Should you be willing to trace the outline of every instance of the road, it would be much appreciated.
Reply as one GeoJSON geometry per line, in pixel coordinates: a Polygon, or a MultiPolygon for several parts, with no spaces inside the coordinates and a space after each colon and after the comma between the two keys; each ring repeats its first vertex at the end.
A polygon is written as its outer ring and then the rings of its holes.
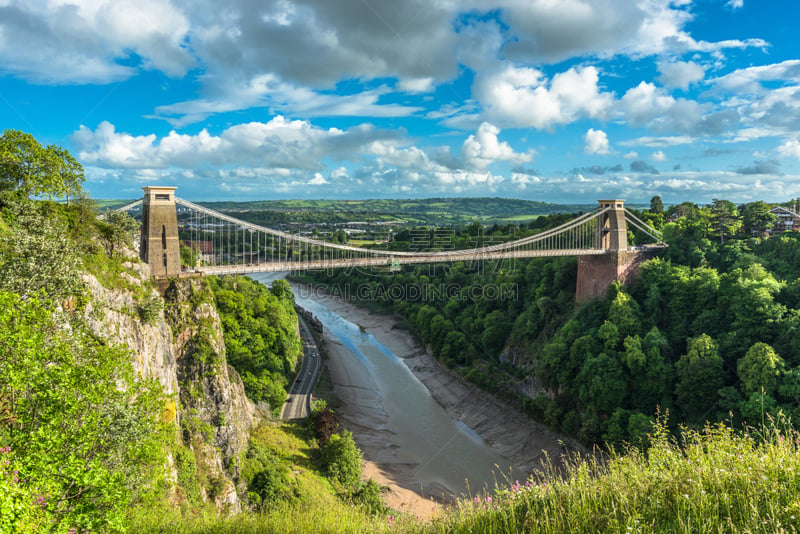
{"type": "Polygon", "coordinates": [[[309,326],[304,318],[298,314],[300,332],[303,343],[303,359],[300,371],[290,389],[280,415],[280,419],[296,419],[306,417],[310,412],[311,395],[321,370],[321,359],[320,352],[309,326]]]}

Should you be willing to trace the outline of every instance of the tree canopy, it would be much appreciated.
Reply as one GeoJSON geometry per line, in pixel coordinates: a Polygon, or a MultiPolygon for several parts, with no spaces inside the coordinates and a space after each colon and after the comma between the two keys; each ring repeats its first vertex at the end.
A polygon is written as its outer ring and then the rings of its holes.
{"type": "Polygon", "coordinates": [[[57,145],[42,146],[31,134],[12,129],[4,131],[0,139],[0,191],[14,191],[26,198],[33,196],[43,196],[49,198],[67,198],[77,196],[81,191],[81,185],[85,178],[83,168],[68,151],[57,145]]]}

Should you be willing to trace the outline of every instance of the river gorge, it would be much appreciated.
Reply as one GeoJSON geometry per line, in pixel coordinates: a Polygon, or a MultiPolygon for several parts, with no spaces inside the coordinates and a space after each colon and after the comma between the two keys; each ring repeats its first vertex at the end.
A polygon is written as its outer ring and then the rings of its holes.
{"type": "MultiPolygon", "coordinates": [[[[419,513],[433,506],[427,499],[439,500],[454,495],[471,495],[526,477],[546,455],[553,459],[563,452],[564,446],[559,437],[501,405],[436,363],[407,330],[397,328],[394,315],[377,313],[330,295],[316,287],[292,283],[297,303],[314,314],[324,325],[327,362],[336,395],[343,403],[336,411],[345,427],[353,433],[366,461],[365,473],[392,490],[395,506],[419,513]]],[[[251,274],[252,279],[268,284],[282,274],[251,274]]]]}

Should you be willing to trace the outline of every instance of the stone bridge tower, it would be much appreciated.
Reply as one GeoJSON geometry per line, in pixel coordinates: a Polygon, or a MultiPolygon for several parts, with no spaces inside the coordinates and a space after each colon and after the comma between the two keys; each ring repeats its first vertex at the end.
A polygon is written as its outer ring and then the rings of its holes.
{"type": "Polygon", "coordinates": [[[174,192],[177,187],[149,186],[143,188],[144,194],[142,213],[142,223],[140,253],[140,259],[150,265],[152,277],[159,279],[170,277],[176,277],[181,273],[181,269],[177,217],[174,192]]]}
{"type": "Polygon", "coordinates": [[[633,280],[641,263],[651,256],[644,251],[629,249],[627,241],[627,224],[625,219],[624,200],[615,199],[613,200],[599,200],[599,209],[611,208],[599,217],[598,221],[596,241],[598,249],[606,250],[606,254],[578,256],[578,268],[576,288],[576,304],[594,298],[604,296],[609,286],[616,280],[626,284],[633,280]]]}

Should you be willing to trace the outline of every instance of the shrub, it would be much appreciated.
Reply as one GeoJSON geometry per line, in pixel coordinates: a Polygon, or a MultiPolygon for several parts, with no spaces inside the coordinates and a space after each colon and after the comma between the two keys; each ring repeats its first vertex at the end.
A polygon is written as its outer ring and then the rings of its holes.
{"type": "Polygon", "coordinates": [[[321,456],[323,467],[329,477],[346,488],[353,487],[358,483],[361,473],[361,465],[362,455],[360,450],[356,447],[352,435],[349,431],[345,431],[340,434],[333,434],[321,449],[321,456]]]}

